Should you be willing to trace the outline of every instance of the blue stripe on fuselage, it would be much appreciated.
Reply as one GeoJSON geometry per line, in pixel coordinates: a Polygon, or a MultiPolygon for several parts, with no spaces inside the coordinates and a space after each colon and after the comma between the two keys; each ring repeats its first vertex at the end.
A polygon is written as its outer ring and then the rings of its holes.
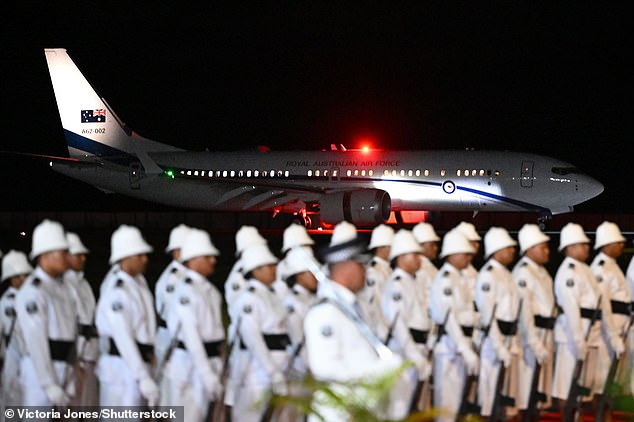
{"type": "Polygon", "coordinates": [[[84,152],[89,155],[94,155],[110,161],[116,162],[118,164],[127,165],[132,162],[139,161],[137,157],[133,155],[113,147],[98,142],[77,134],[66,129],[64,129],[64,133],[68,146],[84,152]]]}

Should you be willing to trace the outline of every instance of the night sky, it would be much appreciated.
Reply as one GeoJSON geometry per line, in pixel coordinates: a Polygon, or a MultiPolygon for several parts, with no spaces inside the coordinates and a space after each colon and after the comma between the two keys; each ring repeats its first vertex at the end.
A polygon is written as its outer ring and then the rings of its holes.
{"type": "MultiPolygon", "coordinates": [[[[84,2],[59,10],[54,1],[35,6],[28,2],[8,1],[0,29],[3,150],[63,155],[66,151],[43,48],[66,48],[74,61],[125,122],[143,136],[187,149],[234,150],[267,145],[274,149],[322,149],[338,142],[354,148],[367,139],[376,147],[394,149],[476,148],[533,152],[556,157],[575,164],[607,185],[604,194],[577,209],[594,212],[631,212],[631,185],[634,85],[630,63],[634,45],[631,32],[633,17],[628,7],[600,4],[570,5],[530,2],[462,3],[421,2],[415,7],[399,6],[392,2],[379,6],[278,3],[273,6],[207,6],[184,8],[173,2],[139,2],[118,6],[110,2],[84,2]]],[[[4,210],[166,209],[155,205],[106,195],[89,186],[49,171],[44,163],[6,158],[2,159],[2,192],[4,210]]]]}

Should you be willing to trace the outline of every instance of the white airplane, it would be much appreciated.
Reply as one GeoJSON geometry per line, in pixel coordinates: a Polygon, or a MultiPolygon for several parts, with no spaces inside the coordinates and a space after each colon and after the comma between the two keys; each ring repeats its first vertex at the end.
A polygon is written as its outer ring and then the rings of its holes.
{"type": "Polygon", "coordinates": [[[437,211],[518,211],[539,213],[541,219],[573,210],[573,206],[599,195],[604,189],[602,184],[570,164],[556,159],[529,153],[467,150],[407,151],[375,150],[348,150],[331,146],[331,150],[313,151],[194,152],[146,139],[133,132],[121,121],[107,102],[97,94],[64,49],[46,49],[45,53],[70,157],[51,157],[50,166],[55,171],[90,184],[104,191],[118,193],[154,202],[194,209],[233,211],[269,211],[273,213],[293,213],[315,227],[323,223],[332,224],[344,219],[361,226],[373,225],[386,221],[392,211],[420,210],[437,211]]]}

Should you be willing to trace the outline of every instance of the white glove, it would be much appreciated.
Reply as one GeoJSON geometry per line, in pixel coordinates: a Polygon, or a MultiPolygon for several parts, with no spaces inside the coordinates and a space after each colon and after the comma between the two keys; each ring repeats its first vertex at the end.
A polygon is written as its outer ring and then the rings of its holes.
{"type": "Polygon", "coordinates": [[[479,359],[477,355],[470,348],[466,348],[466,349],[462,351],[462,357],[463,357],[467,372],[470,375],[476,375],[479,370],[479,359]]]}
{"type": "Polygon", "coordinates": [[[505,368],[509,367],[511,363],[511,354],[507,348],[506,347],[502,347],[497,350],[496,354],[499,361],[503,364],[505,368]]]}
{"type": "Polygon", "coordinates": [[[159,400],[159,389],[155,382],[152,378],[146,376],[139,381],[139,389],[142,395],[148,402],[148,406],[153,407],[157,405],[159,400]]]}
{"type": "Polygon", "coordinates": [[[421,359],[421,361],[415,366],[417,366],[418,378],[419,381],[423,381],[427,380],[430,376],[432,372],[432,367],[428,360],[426,359],[421,359]]]}
{"type": "Polygon", "coordinates": [[[585,360],[586,355],[587,351],[587,346],[585,340],[581,340],[575,343],[575,351],[577,360],[585,360]]]}
{"type": "Polygon", "coordinates": [[[55,384],[51,384],[45,388],[45,392],[48,399],[52,405],[59,406],[66,406],[69,402],[69,398],[61,387],[55,384]]]}
{"type": "Polygon", "coordinates": [[[273,393],[277,395],[284,396],[288,395],[288,391],[284,375],[281,372],[277,371],[272,374],[271,380],[271,386],[273,393]]]}
{"type": "Polygon", "coordinates": [[[611,342],[611,347],[615,353],[617,359],[618,358],[624,353],[625,348],[624,344],[622,340],[619,336],[612,336],[611,339],[610,344],[611,342]]]}
{"type": "Polygon", "coordinates": [[[533,352],[537,361],[540,365],[544,364],[546,361],[550,359],[550,354],[548,350],[543,346],[541,342],[537,342],[534,346],[533,348],[533,352]]]}
{"type": "Polygon", "coordinates": [[[215,373],[211,371],[206,371],[202,377],[203,383],[208,394],[208,398],[213,401],[217,400],[220,396],[222,392],[222,385],[218,377],[215,373]]]}

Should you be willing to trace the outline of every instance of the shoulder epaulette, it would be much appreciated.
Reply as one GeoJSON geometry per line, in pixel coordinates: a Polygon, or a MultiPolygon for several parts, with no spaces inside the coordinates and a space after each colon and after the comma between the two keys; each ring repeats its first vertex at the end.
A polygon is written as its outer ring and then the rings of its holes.
{"type": "Polygon", "coordinates": [[[37,277],[33,279],[32,285],[36,287],[39,287],[41,283],[41,280],[37,277]]]}
{"type": "Polygon", "coordinates": [[[117,287],[123,287],[124,285],[124,281],[122,279],[118,279],[115,285],[117,287]]]}

